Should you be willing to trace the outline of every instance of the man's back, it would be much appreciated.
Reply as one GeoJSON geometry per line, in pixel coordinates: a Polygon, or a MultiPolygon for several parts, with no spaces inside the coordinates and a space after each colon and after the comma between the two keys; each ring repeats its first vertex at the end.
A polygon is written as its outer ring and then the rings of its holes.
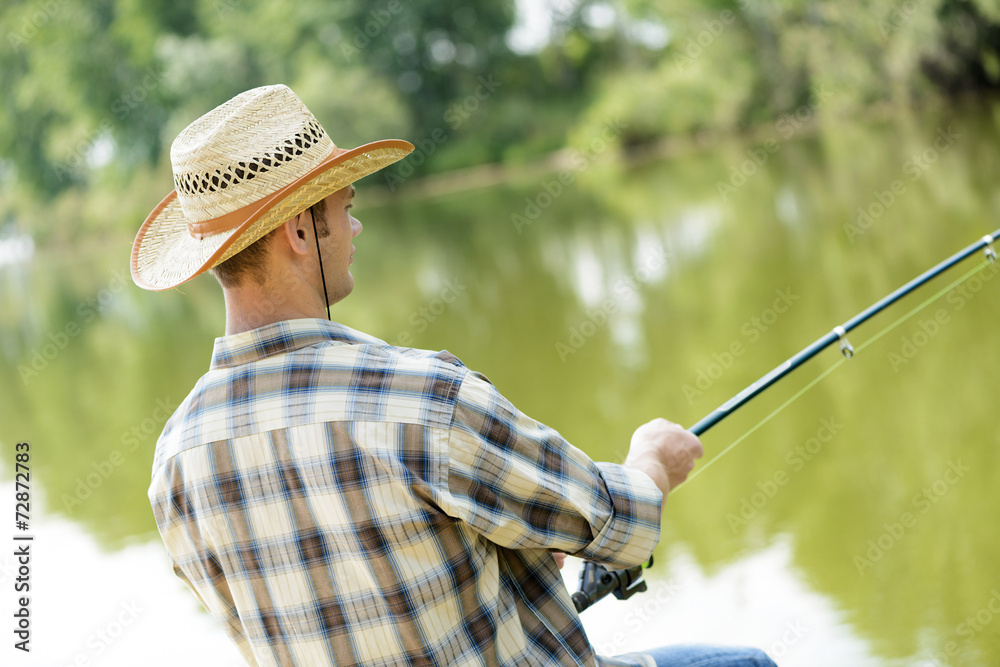
{"type": "Polygon", "coordinates": [[[417,664],[458,665],[592,664],[593,654],[549,550],[562,550],[623,567],[645,561],[659,537],[660,493],[646,476],[611,464],[596,464],[553,431],[522,415],[481,376],[467,370],[453,355],[396,348],[334,323],[308,319],[282,322],[217,340],[211,368],[172,417],[158,443],[149,495],[158,525],[178,574],[224,624],[250,664],[417,664]]]}

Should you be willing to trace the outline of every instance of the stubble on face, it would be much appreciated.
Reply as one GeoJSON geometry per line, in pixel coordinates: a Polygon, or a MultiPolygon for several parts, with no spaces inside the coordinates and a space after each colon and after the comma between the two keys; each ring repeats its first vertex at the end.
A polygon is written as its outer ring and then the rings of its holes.
{"type": "Polygon", "coordinates": [[[352,242],[355,235],[355,220],[349,213],[356,190],[352,184],[326,197],[324,202],[322,219],[317,218],[317,232],[321,241],[323,267],[329,296],[330,306],[345,298],[353,291],[354,279],[349,269],[353,259],[354,247],[352,242]]]}

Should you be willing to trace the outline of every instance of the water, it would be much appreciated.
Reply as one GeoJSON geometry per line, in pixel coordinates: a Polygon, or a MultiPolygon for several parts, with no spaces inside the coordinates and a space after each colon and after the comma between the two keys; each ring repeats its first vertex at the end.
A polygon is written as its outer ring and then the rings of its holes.
{"type": "MultiPolygon", "coordinates": [[[[525,412],[557,429],[597,459],[621,461],[633,428],[657,415],[691,425],[780,362],[904,282],[998,226],[999,115],[980,110],[832,127],[792,141],[765,127],[755,143],[727,140],[622,167],[600,161],[571,176],[522,174],[498,186],[425,198],[379,199],[371,189],[359,191],[355,294],[334,310],[335,319],[395,343],[449,350],[486,375],[525,412]]],[[[626,602],[606,600],[583,615],[595,645],[610,652],[684,640],[752,644],[768,650],[784,665],[980,665],[1000,663],[1000,533],[996,526],[996,410],[1000,282],[989,268],[870,345],[670,496],[648,593],[626,602]]],[[[129,238],[121,237],[99,254],[37,248],[32,258],[0,267],[0,357],[6,381],[0,395],[3,452],[23,439],[31,442],[33,562],[33,651],[26,665],[239,664],[238,654],[168,569],[145,498],[154,441],[166,417],[207,367],[213,338],[224,329],[220,291],[209,277],[164,294],[142,293],[127,278],[129,238]]],[[[707,462],[840,358],[832,348],[703,436],[707,462]]],[[[978,256],[851,334],[856,348],[980,260],[978,256]]],[[[1,494],[13,514],[12,456],[6,456],[1,494]]],[[[16,565],[10,554],[0,561],[1,586],[9,592],[16,565]]]]}

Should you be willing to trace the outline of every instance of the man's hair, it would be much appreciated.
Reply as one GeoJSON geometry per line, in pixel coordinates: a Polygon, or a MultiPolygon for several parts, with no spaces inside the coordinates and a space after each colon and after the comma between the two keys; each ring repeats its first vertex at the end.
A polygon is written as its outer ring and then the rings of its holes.
{"type": "MultiPolygon", "coordinates": [[[[213,268],[212,271],[221,285],[228,288],[235,287],[248,278],[262,285],[266,281],[265,264],[270,248],[270,242],[280,227],[269,232],[247,247],[213,268]]],[[[330,232],[326,217],[326,200],[320,200],[310,207],[311,214],[316,225],[317,234],[321,237],[327,236],[330,232]]]]}

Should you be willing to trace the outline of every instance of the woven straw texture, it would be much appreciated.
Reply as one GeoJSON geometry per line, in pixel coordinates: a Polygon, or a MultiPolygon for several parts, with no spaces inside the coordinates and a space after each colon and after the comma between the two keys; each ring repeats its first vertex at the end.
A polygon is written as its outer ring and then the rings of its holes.
{"type": "Polygon", "coordinates": [[[286,86],[269,86],[245,92],[195,121],[178,136],[171,149],[175,189],[152,213],[137,235],[132,251],[132,272],[135,282],[144,289],[161,290],[177,286],[233,256],[278,226],[334,192],[406,156],[414,148],[409,143],[396,140],[379,141],[348,151],[338,150],[303,103],[286,86]],[[259,208],[253,204],[266,199],[259,208]]]}
{"type": "Polygon", "coordinates": [[[175,187],[186,217],[189,221],[198,222],[213,219],[260,199],[308,173],[330,155],[335,147],[326,133],[298,98],[286,86],[270,86],[245,92],[210,112],[187,127],[172,144],[171,153],[175,187]]]}

